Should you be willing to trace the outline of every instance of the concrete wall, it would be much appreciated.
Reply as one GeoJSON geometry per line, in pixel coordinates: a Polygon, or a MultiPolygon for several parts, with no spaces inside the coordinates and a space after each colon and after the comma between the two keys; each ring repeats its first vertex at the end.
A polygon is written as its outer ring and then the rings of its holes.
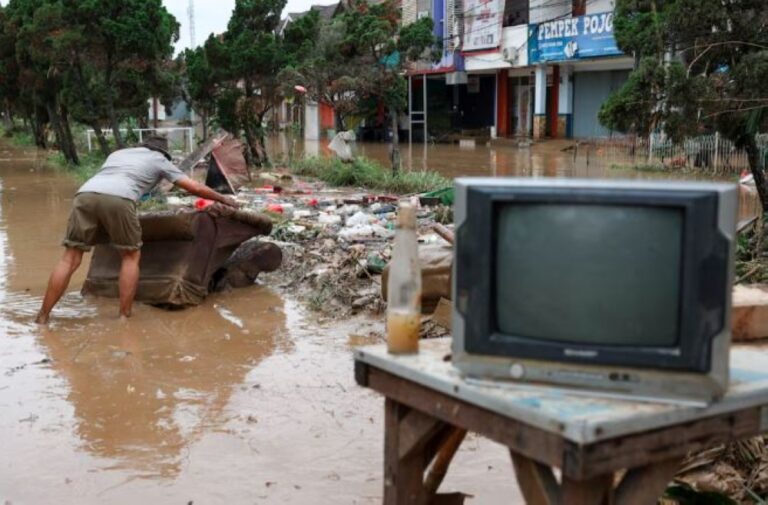
{"type": "Polygon", "coordinates": [[[498,51],[490,52],[475,56],[467,56],[465,60],[465,67],[468,72],[473,71],[493,70],[513,67],[509,62],[504,61],[502,51],[504,47],[514,47],[518,49],[518,59],[514,67],[524,67],[528,65],[528,58],[527,43],[528,29],[527,25],[518,25],[520,26],[507,27],[503,29],[502,36],[502,46],[498,51]]]}
{"type": "Polygon", "coordinates": [[[304,138],[307,140],[320,140],[320,131],[319,108],[317,103],[308,103],[305,107],[305,117],[304,138]]]}
{"type": "Polygon", "coordinates": [[[613,11],[615,7],[615,0],[588,0],[586,6],[586,12],[588,15],[598,13],[613,11]]]}
{"type": "Polygon", "coordinates": [[[535,24],[562,17],[570,17],[572,9],[572,4],[570,1],[536,0],[530,0],[529,11],[530,11],[529,22],[535,24]]]}

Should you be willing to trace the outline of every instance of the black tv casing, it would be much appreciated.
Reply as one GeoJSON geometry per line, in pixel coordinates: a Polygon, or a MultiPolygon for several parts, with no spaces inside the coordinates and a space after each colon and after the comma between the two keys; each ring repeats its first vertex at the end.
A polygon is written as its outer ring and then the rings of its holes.
{"type": "Polygon", "coordinates": [[[652,397],[665,396],[689,398],[694,401],[709,401],[723,394],[727,386],[728,352],[730,344],[730,304],[738,194],[736,185],[712,183],[555,179],[465,178],[456,180],[456,237],[454,271],[454,363],[467,376],[550,383],[652,397]],[[670,207],[682,210],[683,227],[680,290],[679,339],[673,347],[618,346],[540,340],[499,333],[496,317],[494,266],[496,262],[498,208],[512,204],[588,204],[593,205],[670,207]]]}

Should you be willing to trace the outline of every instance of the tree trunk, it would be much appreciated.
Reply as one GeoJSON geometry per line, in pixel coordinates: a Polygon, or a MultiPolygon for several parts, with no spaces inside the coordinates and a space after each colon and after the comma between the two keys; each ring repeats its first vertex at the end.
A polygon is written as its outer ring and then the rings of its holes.
{"type": "Polygon", "coordinates": [[[106,157],[111,154],[111,149],[102,129],[97,120],[90,124],[90,125],[93,130],[103,156],[106,157]]]}
{"type": "Polygon", "coordinates": [[[116,145],[119,150],[125,148],[125,143],[122,137],[114,106],[114,100],[111,92],[108,93],[107,105],[110,127],[112,130],[116,145]]]}
{"type": "Polygon", "coordinates": [[[79,164],[79,161],[74,147],[66,135],[60,114],[55,103],[49,101],[46,105],[49,117],[56,139],[59,148],[68,163],[79,164]]]}
{"type": "Polygon", "coordinates": [[[31,119],[32,128],[35,144],[38,148],[47,149],[47,145],[45,127],[46,121],[43,117],[43,111],[39,107],[35,107],[35,112],[31,119]]]}
{"type": "Polygon", "coordinates": [[[78,155],[71,128],[68,111],[67,107],[61,106],[61,115],[63,131],[67,143],[73,154],[73,161],[76,165],[80,165],[79,155],[78,155]]]}
{"type": "Polygon", "coordinates": [[[4,113],[3,120],[5,129],[9,131],[13,128],[13,120],[11,112],[11,108],[8,100],[4,100],[4,113]]]}
{"type": "Polygon", "coordinates": [[[748,135],[746,140],[745,147],[747,153],[750,169],[753,176],[761,203],[763,214],[768,210],[768,182],[766,179],[765,172],[759,160],[759,152],[754,135],[748,135]]]}
{"type": "Polygon", "coordinates": [[[112,58],[110,54],[107,55],[107,68],[105,78],[106,89],[107,109],[108,117],[117,148],[122,149],[126,147],[120,131],[119,124],[115,110],[114,99],[114,89],[111,81],[112,71],[112,58]]]}
{"type": "Polygon", "coordinates": [[[390,108],[392,133],[391,148],[391,154],[392,170],[393,174],[397,174],[400,169],[399,133],[398,130],[398,118],[397,109],[393,107],[390,108]]]}
{"type": "Polygon", "coordinates": [[[203,142],[207,141],[208,137],[208,113],[206,112],[201,112],[202,129],[203,133],[203,142]]]}

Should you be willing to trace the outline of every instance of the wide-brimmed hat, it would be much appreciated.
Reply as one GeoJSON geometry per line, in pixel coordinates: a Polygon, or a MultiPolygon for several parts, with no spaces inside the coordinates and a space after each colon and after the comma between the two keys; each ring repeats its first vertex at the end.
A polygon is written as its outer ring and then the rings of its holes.
{"type": "Polygon", "coordinates": [[[166,137],[158,135],[154,135],[144,139],[144,142],[140,144],[140,146],[162,153],[170,162],[172,160],[172,156],[168,151],[168,140],[166,137]]]}

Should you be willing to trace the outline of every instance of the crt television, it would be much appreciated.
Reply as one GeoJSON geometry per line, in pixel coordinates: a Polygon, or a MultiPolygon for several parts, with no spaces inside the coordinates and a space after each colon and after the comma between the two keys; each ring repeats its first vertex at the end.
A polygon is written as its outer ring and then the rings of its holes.
{"type": "Polygon", "coordinates": [[[558,385],[611,395],[707,403],[720,397],[727,389],[730,340],[730,305],[738,200],[736,185],[694,182],[492,178],[461,178],[456,180],[455,214],[456,234],[453,284],[453,362],[463,376],[558,385]]]}

